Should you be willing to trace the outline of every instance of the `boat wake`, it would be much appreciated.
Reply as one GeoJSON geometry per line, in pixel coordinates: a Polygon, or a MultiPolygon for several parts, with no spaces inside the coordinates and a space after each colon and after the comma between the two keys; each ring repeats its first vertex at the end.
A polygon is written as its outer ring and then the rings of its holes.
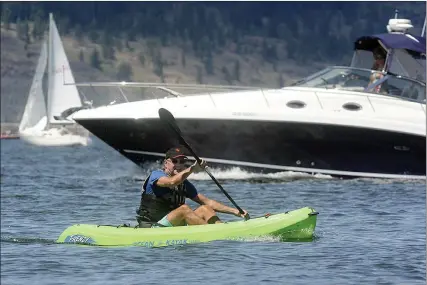
{"type": "Polygon", "coordinates": [[[280,237],[274,236],[264,235],[266,236],[261,236],[238,239],[231,239],[232,241],[247,242],[258,242],[275,243],[280,242],[282,241],[280,237]]]}
{"type": "MultiPolygon", "coordinates": [[[[218,179],[229,180],[244,180],[253,182],[264,183],[268,183],[274,181],[289,181],[301,179],[314,179],[316,178],[331,179],[332,177],[328,175],[318,174],[311,174],[299,172],[287,171],[271,173],[263,173],[247,171],[242,169],[238,167],[234,167],[225,169],[214,168],[210,169],[212,174],[218,179]]],[[[211,179],[208,174],[203,172],[194,174],[190,177],[194,180],[209,180],[211,179]]]]}
{"type": "Polygon", "coordinates": [[[312,242],[317,240],[321,237],[313,233],[313,236],[309,238],[291,238],[289,239],[278,236],[267,235],[261,236],[251,237],[241,238],[231,239],[231,241],[248,242],[254,242],[259,243],[257,242],[266,243],[270,243],[291,242],[312,242]]]}
{"type": "MultiPolygon", "coordinates": [[[[229,167],[209,167],[210,172],[212,173],[217,180],[224,180],[245,181],[253,183],[265,183],[286,182],[298,180],[323,179],[340,179],[340,178],[325,174],[318,173],[314,174],[304,172],[290,171],[286,171],[266,173],[245,169],[235,166],[231,166],[229,167]]],[[[354,178],[349,180],[358,183],[365,181],[376,184],[390,184],[398,182],[405,183],[425,183],[425,180],[419,180],[400,178],[380,178],[365,177],[361,178],[354,178]]],[[[161,162],[148,162],[142,165],[142,172],[140,167],[136,167],[137,171],[133,175],[133,179],[137,181],[144,181],[151,171],[157,169],[161,169],[161,162]]],[[[191,180],[207,181],[211,179],[207,173],[202,172],[200,173],[195,173],[191,175],[191,180]]]]}
{"type": "MultiPolygon", "coordinates": [[[[209,169],[216,179],[223,180],[248,181],[254,183],[260,183],[283,182],[305,179],[333,179],[333,177],[329,175],[319,174],[312,174],[300,172],[288,171],[269,173],[263,173],[242,169],[238,167],[220,168],[214,167],[209,169]]],[[[149,175],[150,171],[161,168],[161,163],[151,162],[143,165],[143,174],[139,174],[134,177],[137,181],[143,181],[149,175]]],[[[206,180],[211,180],[208,174],[204,172],[199,173],[195,173],[191,175],[191,180],[197,180],[201,181],[206,180]]]]}
{"type": "Polygon", "coordinates": [[[37,238],[28,238],[22,237],[24,238],[5,237],[0,237],[1,243],[9,243],[28,244],[56,244],[56,240],[37,238]]]}
{"type": "Polygon", "coordinates": [[[424,180],[411,179],[399,178],[392,179],[378,178],[358,178],[353,180],[353,181],[358,182],[366,182],[372,184],[383,185],[400,183],[405,184],[426,184],[426,181],[424,180]]]}

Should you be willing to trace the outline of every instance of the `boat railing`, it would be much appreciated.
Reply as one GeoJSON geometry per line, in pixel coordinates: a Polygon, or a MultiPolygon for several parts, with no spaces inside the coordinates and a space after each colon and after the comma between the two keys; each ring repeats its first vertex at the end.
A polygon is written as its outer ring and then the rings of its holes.
{"type": "Polygon", "coordinates": [[[233,85],[230,86],[226,85],[191,84],[150,83],[143,82],[94,82],[72,83],[64,83],[64,85],[75,85],[86,101],[90,101],[89,99],[94,97],[103,98],[105,96],[99,92],[98,88],[112,88],[119,91],[107,102],[95,105],[115,104],[121,102],[127,102],[152,99],[156,99],[159,100],[169,96],[179,98],[195,95],[208,95],[210,98],[214,106],[216,106],[215,102],[212,96],[216,93],[220,93],[228,91],[241,91],[260,90],[261,94],[268,105],[268,101],[265,95],[262,87],[239,86],[233,85]],[[151,89],[150,93],[144,92],[139,93],[137,92],[129,91],[129,89],[133,90],[144,89],[151,89]],[[85,87],[92,91],[92,96],[88,94],[88,92],[83,90],[85,87]],[[181,89],[188,91],[186,92],[177,92],[181,89]],[[161,91],[162,95],[155,91],[161,91]],[[152,96],[143,96],[145,95],[154,95],[152,96]]]}
{"type": "MultiPolygon", "coordinates": [[[[88,102],[88,97],[81,88],[92,88],[97,95],[102,97],[96,89],[99,87],[102,88],[112,88],[117,89],[120,99],[115,96],[114,100],[98,104],[94,104],[95,108],[97,106],[109,105],[126,102],[138,101],[152,99],[156,99],[159,103],[161,105],[160,99],[164,99],[166,97],[183,98],[194,95],[208,95],[215,109],[217,106],[213,95],[229,91],[250,91],[259,92],[259,95],[262,96],[267,108],[272,107],[271,103],[266,95],[266,91],[280,90],[281,89],[247,86],[239,86],[196,84],[181,84],[159,83],[131,82],[85,82],[83,83],[65,83],[63,84],[77,86],[79,90],[88,102]],[[152,92],[155,98],[145,98],[139,93],[140,96],[129,95],[128,89],[134,90],[137,89],[151,89],[162,92],[163,96],[156,92],[152,92]],[[187,90],[185,92],[177,92],[181,89],[187,90]]],[[[361,92],[353,92],[351,96],[357,96],[366,97],[373,111],[375,112],[374,104],[371,99],[381,94],[361,92]]],[[[314,94],[318,102],[321,110],[323,108],[322,99],[319,95],[319,90],[311,94],[314,94]]],[[[398,96],[392,96],[389,95],[381,97],[385,100],[401,100],[402,98],[398,96]]],[[[420,104],[421,108],[425,114],[426,112],[425,108],[420,104]]],[[[286,88],[294,88],[299,86],[290,86],[286,88]]]]}

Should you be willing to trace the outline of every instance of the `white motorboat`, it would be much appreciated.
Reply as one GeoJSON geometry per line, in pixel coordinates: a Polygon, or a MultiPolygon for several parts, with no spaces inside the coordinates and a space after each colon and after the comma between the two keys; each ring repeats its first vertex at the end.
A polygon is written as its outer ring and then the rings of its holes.
{"type": "Polygon", "coordinates": [[[356,40],[353,60],[350,66],[332,66],[318,72],[288,87],[277,89],[238,88],[232,91],[210,92],[211,86],[200,86],[136,83],[78,83],[77,86],[142,88],[153,87],[168,92],[170,96],[147,100],[120,103],[77,112],[71,117],[96,136],[137,164],[162,159],[166,150],[177,143],[177,139],[160,120],[158,113],[159,108],[166,108],[173,114],[188,143],[205,159],[211,163],[254,168],[263,171],[297,171],[347,177],[369,177],[426,179],[426,101],[425,68],[426,38],[409,34],[410,20],[391,19],[388,26],[389,33],[363,37],[356,40]],[[372,70],[373,52],[379,49],[385,53],[385,66],[380,70],[372,70]],[[205,87],[205,91],[189,96],[177,90],[181,88],[197,88],[205,87]]]}

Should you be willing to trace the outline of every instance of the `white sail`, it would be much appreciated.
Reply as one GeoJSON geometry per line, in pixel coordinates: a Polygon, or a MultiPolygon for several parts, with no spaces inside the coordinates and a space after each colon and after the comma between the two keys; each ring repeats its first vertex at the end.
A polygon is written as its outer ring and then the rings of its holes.
{"type": "Polygon", "coordinates": [[[65,78],[68,83],[75,83],[65,51],[55,23],[52,14],[50,14],[49,35],[49,62],[48,103],[48,109],[47,111],[49,124],[62,123],[54,119],[54,116],[59,116],[64,111],[69,108],[83,106],[76,86],[72,85],[64,85],[65,78]]]}
{"type": "Polygon", "coordinates": [[[23,115],[19,127],[19,133],[29,128],[33,129],[42,130],[46,127],[46,107],[45,96],[43,92],[42,84],[45,71],[47,63],[47,45],[46,40],[42,45],[41,51],[36,69],[23,115]]]}
{"type": "Polygon", "coordinates": [[[64,83],[66,77],[67,82],[74,83],[74,79],[57,29],[52,16],[50,14],[49,35],[49,40],[43,44],[41,53],[31,88],[27,104],[19,128],[20,134],[20,138],[34,145],[46,146],[87,145],[90,141],[88,131],[81,128],[72,120],[61,121],[55,120],[54,116],[60,116],[62,112],[73,107],[78,107],[82,106],[81,100],[76,86],[66,85],[64,83]],[[48,71],[48,84],[47,109],[42,87],[43,77],[47,67],[48,71]]]}

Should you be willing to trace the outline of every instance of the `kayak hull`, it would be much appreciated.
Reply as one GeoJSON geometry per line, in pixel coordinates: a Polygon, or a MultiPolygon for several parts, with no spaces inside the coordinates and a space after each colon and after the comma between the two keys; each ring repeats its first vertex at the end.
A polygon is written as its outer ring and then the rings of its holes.
{"type": "Polygon", "coordinates": [[[219,224],[173,227],[147,228],[138,228],[123,226],[77,224],[69,227],[60,235],[57,241],[59,243],[68,243],[92,245],[105,246],[132,246],[155,247],[206,242],[217,240],[249,240],[257,237],[268,236],[278,237],[282,240],[305,240],[312,239],[317,220],[317,212],[313,209],[309,207],[299,209],[283,213],[255,218],[245,221],[228,222],[219,224]]]}

